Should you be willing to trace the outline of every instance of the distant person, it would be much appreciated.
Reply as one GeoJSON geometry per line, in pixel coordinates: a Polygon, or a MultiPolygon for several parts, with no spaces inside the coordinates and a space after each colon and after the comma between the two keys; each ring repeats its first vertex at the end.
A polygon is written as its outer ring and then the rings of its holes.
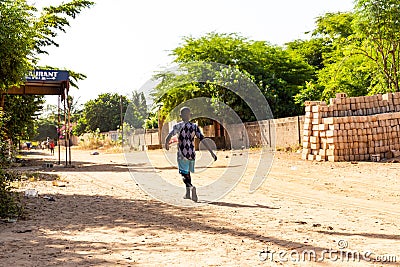
{"type": "Polygon", "coordinates": [[[51,155],[54,155],[54,152],[55,144],[53,140],[51,140],[49,144],[49,148],[50,148],[51,155]]]}
{"type": "MultiPolygon", "coordinates": [[[[169,145],[170,141],[173,136],[178,135],[178,148],[177,157],[179,172],[183,177],[183,181],[186,186],[186,193],[183,199],[190,199],[197,203],[199,197],[197,196],[196,187],[193,186],[191,182],[191,177],[190,173],[194,173],[195,157],[194,137],[196,136],[201,140],[205,139],[199,128],[196,124],[190,122],[191,110],[187,107],[183,107],[180,111],[180,115],[183,121],[175,125],[166,138],[165,145],[166,150],[169,150],[169,145]]],[[[216,162],[217,157],[208,145],[205,143],[206,147],[216,162]]]]}
{"type": "Polygon", "coordinates": [[[27,151],[28,150],[30,150],[31,146],[31,142],[26,142],[27,151]]]}
{"type": "Polygon", "coordinates": [[[45,148],[46,146],[47,148],[47,142],[46,141],[42,141],[41,144],[41,149],[44,150],[45,148]]]}

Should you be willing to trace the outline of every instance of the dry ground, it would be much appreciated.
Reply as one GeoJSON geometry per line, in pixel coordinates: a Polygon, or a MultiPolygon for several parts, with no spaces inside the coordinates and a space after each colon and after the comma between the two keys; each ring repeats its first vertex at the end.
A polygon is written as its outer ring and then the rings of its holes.
{"type": "MultiPolygon", "coordinates": [[[[90,155],[90,151],[73,150],[74,168],[55,167],[44,171],[61,176],[61,181],[53,182],[44,180],[24,183],[20,190],[33,188],[39,191],[39,197],[26,199],[27,217],[14,223],[0,222],[0,266],[233,266],[382,266],[398,266],[400,259],[400,211],[399,207],[400,193],[399,175],[400,163],[319,163],[302,161],[297,153],[277,152],[271,172],[261,188],[253,194],[248,193],[251,170],[255,168],[256,160],[250,160],[249,171],[238,186],[224,198],[214,203],[187,208],[173,206],[154,200],[139,189],[129,172],[123,154],[109,154],[100,152],[97,156],[90,155]],[[382,256],[397,256],[397,262],[377,263],[365,259],[333,260],[340,245],[346,251],[363,253],[370,250],[372,259],[382,256]],[[290,257],[294,257],[306,250],[315,251],[318,258],[325,249],[331,251],[322,262],[308,261],[292,262],[290,257]],[[286,262],[282,262],[277,253],[280,249],[292,254],[281,255],[286,262]],[[49,201],[45,196],[54,197],[55,201],[49,201]]],[[[158,172],[170,179],[180,180],[176,169],[170,168],[162,161],[163,154],[158,150],[151,153],[155,161],[160,160],[158,172]]],[[[195,183],[203,183],[221,169],[211,168],[206,172],[194,174],[195,183]]],[[[45,153],[32,153],[28,157],[50,161],[56,159],[45,153]]],[[[226,152],[218,151],[218,164],[224,164],[226,152]]],[[[250,154],[250,159],[256,158],[257,150],[250,154]]]]}

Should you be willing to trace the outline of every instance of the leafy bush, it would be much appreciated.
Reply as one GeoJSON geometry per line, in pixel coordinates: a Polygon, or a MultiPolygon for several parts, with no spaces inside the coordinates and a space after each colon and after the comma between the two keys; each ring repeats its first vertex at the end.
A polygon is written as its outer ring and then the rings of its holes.
{"type": "Polygon", "coordinates": [[[19,197],[17,193],[12,191],[13,187],[12,188],[11,182],[16,181],[18,178],[17,174],[12,172],[7,172],[1,169],[0,170],[0,218],[12,218],[21,216],[23,211],[23,207],[19,197]]]}
{"type": "Polygon", "coordinates": [[[120,149],[121,144],[121,140],[114,141],[109,138],[106,138],[105,135],[101,134],[99,129],[95,129],[97,130],[87,135],[85,139],[81,139],[81,141],[79,144],[79,148],[82,149],[99,149],[101,148],[106,149],[115,148],[120,149]]]}

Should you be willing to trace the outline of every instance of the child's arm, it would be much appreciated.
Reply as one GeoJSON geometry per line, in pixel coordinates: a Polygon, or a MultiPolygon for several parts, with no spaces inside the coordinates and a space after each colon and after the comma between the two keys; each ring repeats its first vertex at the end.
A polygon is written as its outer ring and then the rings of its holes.
{"type": "Polygon", "coordinates": [[[165,143],[165,149],[168,150],[169,150],[169,142],[173,135],[173,132],[171,131],[166,138],[165,143]]]}
{"type": "MultiPolygon", "coordinates": [[[[217,157],[210,147],[208,146],[207,142],[202,143],[204,144],[207,149],[210,153],[214,160],[215,162],[217,159],[217,157]]],[[[204,136],[198,127],[196,127],[196,133],[197,137],[201,140],[199,141],[203,141],[205,137],[204,136]]]]}
{"type": "MultiPolygon", "coordinates": [[[[208,146],[207,142],[202,143],[204,144],[207,149],[210,153],[214,160],[215,162],[217,159],[217,157],[210,147],[208,146]]],[[[199,141],[201,141],[205,138],[203,137],[204,138],[199,141]]]]}

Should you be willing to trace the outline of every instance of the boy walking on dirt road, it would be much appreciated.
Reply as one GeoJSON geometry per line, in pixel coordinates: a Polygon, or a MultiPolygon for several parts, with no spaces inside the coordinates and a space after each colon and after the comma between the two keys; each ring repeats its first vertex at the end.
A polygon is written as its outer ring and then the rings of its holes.
{"type": "MultiPolygon", "coordinates": [[[[194,172],[195,159],[195,155],[194,138],[196,136],[202,141],[204,137],[199,128],[196,124],[190,122],[191,110],[187,107],[183,107],[180,111],[180,115],[183,121],[175,125],[166,138],[165,145],[166,150],[169,150],[169,144],[170,140],[173,136],[178,135],[178,148],[177,157],[179,172],[183,177],[183,181],[186,186],[186,193],[184,197],[186,199],[191,199],[195,202],[199,201],[198,200],[196,189],[191,182],[191,177],[190,173],[194,172]]],[[[217,160],[217,157],[208,145],[205,143],[206,147],[215,161],[217,160]]]]}

